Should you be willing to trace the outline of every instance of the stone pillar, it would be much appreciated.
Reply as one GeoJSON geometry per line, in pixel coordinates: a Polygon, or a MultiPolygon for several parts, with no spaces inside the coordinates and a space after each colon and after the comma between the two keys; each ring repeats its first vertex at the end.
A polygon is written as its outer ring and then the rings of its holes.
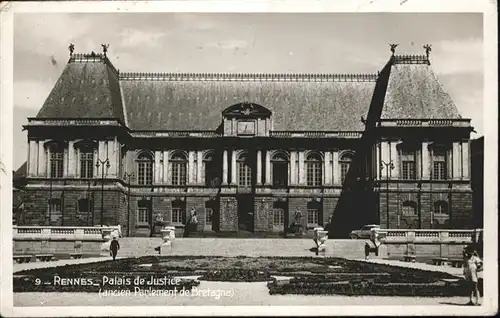
{"type": "Polygon", "coordinates": [[[222,183],[223,185],[227,185],[228,183],[228,152],[229,151],[225,150],[223,152],[223,178],[222,183]]]}
{"type": "MultiPolygon", "coordinates": [[[[421,178],[424,180],[429,180],[430,178],[430,163],[429,144],[426,140],[422,143],[421,154],[422,152],[421,158],[422,162],[421,173],[421,178]]],[[[419,164],[421,163],[416,163],[419,164]]]]}
{"type": "Polygon", "coordinates": [[[390,178],[393,179],[398,179],[399,177],[399,159],[397,147],[398,142],[394,141],[393,140],[390,144],[390,159],[393,163],[394,165],[394,169],[390,171],[390,178]]]}
{"type": "Polygon", "coordinates": [[[41,139],[38,143],[37,158],[38,156],[38,176],[41,176],[46,177],[47,175],[47,156],[46,151],[44,145],[44,141],[42,140],[41,139]]]}
{"type": "Polygon", "coordinates": [[[163,183],[169,183],[169,151],[163,151],[163,183]]]}
{"type": "Polygon", "coordinates": [[[75,152],[74,141],[69,141],[68,144],[68,174],[66,174],[70,177],[75,177],[76,175],[76,157],[75,152]]]}
{"type": "Polygon", "coordinates": [[[470,152],[469,141],[463,141],[462,144],[462,173],[463,179],[468,180],[470,179],[470,152]]]}
{"type": "Polygon", "coordinates": [[[203,163],[203,152],[200,150],[198,150],[197,153],[197,183],[201,185],[205,184],[204,183],[202,171],[203,163]]]}
{"type": "MultiPolygon", "coordinates": [[[[390,145],[389,141],[382,141],[381,144],[381,155],[382,161],[386,163],[386,164],[390,162],[390,145]]],[[[385,170],[388,168],[384,165],[384,171],[382,173],[381,179],[387,179],[387,173],[385,170]]]]}
{"type": "Polygon", "coordinates": [[[305,154],[303,150],[302,150],[298,152],[299,162],[299,185],[305,185],[306,181],[305,171],[305,167],[304,156],[305,154]]]}
{"type": "Polygon", "coordinates": [[[189,151],[188,158],[188,184],[193,184],[194,179],[195,175],[195,166],[194,162],[195,160],[194,155],[195,155],[194,151],[189,151]]]}
{"type": "Polygon", "coordinates": [[[256,183],[257,185],[261,185],[262,181],[262,152],[261,150],[257,150],[257,169],[256,176],[257,180],[256,183]]]}
{"type": "Polygon", "coordinates": [[[292,185],[296,185],[297,183],[297,177],[296,173],[297,169],[296,162],[297,158],[296,155],[296,151],[291,151],[290,154],[290,184],[292,185]]]}
{"type": "Polygon", "coordinates": [[[270,150],[266,150],[265,163],[265,183],[266,185],[270,185],[272,184],[271,175],[271,163],[270,154],[270,150]]]}
{"type": "Polygon", "coordinates": [[[113,143],[113,153],[112,151],[114,168],[113,170],[114,174],[115,177],[119,178],[123,175],[119,172],[121,172],[120,158],[121,156],[120,145],[116,137],[115,136],[113,143]]]}
{"type": "Polygon", "coordinates": [[[323,168],[324,174],[324,184],[326,185],[330,185],[331,183],[331,159],[330,155],[331,155],[330,151],[325,151],[324,162],[324,170],[323,168]]]}
{"type": "Polygon", "coordinates": [[[460,179],[461,175],[460,174],[461,167],[460,166],[460,160],[461,156],[460,149],[460,143],[458,142],[453,142],[452,157],[452,163],[453,179],[456,180],[460,179]]]}
{"type": "Polygon", "coordinates": [[[65,148],[63,151],[63,177],[68,177],[69,173],[69,148],[65,148]]]}
{"type": "Polygon", "coordinates": [[[37,141],[35,140],[30,140],[28,146],[28,163],[27,167],[28,167],[27,175],[30,176],[35,176],[39,173],[37,173],[38,161],[39,160],[37,155],[38,153],[38,148],[37,141]]]}
{"type": "Polygon", "coordinates": [[[47,177],[51,177],[51,164],[50,166],[51,160],[51,151],[50,147],[47,147],[45,151],[46,155],[46,169],[47,177]]]}
{"type": "Polygon", "coordinates": [[[231,153],[231,183],[232,185],[236,185],[237,184],[236,165],[236,154],[237,154],[235,149],[233,149],[231,153]]]}
{"type": "Polygon", "coordinates": [[[336,150],[332,152],[333,171],[333,184],[336,185],[340,185],[341,181],[340,180],[340,176],[339,157],[339,152],[340,151],[336,150]]]}
{"type": "Polygon", "coordinates": [[[159,151],[155,151],[154,160],[154,178],[153,183],[160,183],[160,160],[161,152],[159,151]]]}
{"type": "Polygon", "coordinates": [[[380,180],[381,178],[381,168],[380,170],[381,164],[381,144],[379,143],[378,142],[375,146],[376,150],[375,155],[375,165],[374,170],[375,168],[375,174],[376,180],[380,180]]]}

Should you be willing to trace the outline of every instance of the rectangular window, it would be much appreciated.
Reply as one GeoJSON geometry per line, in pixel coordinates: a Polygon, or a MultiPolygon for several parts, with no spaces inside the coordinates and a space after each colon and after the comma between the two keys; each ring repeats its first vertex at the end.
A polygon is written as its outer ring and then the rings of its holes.
{"type": "Polygon", "coordinates": [[[142,162],[138,162],[138,184],[145,185],[153,184],[152,183],[152,163],[149,161],[140,161],[142,162]]]}
{"type": "Polygon", "coordinates": [[[278,225],[284,225],[284,211],[283,209],[275,208],[273,210],[273,223],[275,226],[278,225]]]}
{"type": "Polygon", "coordinates": [[[51,170],[50,172],[51,178],[62,178],[63,176],[63,171],[64,163],[63,165],[64,160],[64,156],[62,151],[58,152],[51,152],[50,155],[50,166],[51,170]]]}
{"type": "Polygon", "coordinates": [[[213,213],[213,209],[211,208],[207,208],[205,209],[206,213],[205,218],[206,224],[211,224],[212,222],[213,213]]]}
{"type": "Polygon", "coordinates": [[[89,212],[92,210],[92,201],[88,199],[80,199],[78,202],[78,210],[80,213],[84,213],[89,212]]]}
{"type": "Polygon", "coordinates": [[[80,155],[80,177],[83,178],[92,178],[93,176],[93,153],[91,152],[81,152],[80,155]]]}
{"type": "Polygon", "coordinates": [[[401,174],[401,178],[405,180],[412,180],[416,179],[416,155],[415,151],[403,150],[401,153],[401,163],[402,161],[401,167],[402,169],[401,174]]]}
{"type": "Polygon", "coordinates": [[[432,174],[432,178],[435,180],[447,180],[446,153],[444,149],[436,149],[435,151],[434,149],[432,160],[433,158],[432,174]]]}
{"type": "Polygon", "coordinates": [[[172,165],[172,184],[175,185],[182,186],[186,185],[186,164],[183,162],[173,162],[172,165]]]}
{"type": "Polygon", "coordinates": [[[178,207],[174,207],[173,209],[172,207],[172,223],[182,223],[182,216],[183,212],[182,208],[178,207]]]}
{"type": "Polygon", "coordinates": [[[307,223],[310,224],[318,224],[319,222],[319,211],[316,209],[308,209],[307,212],[307,223]]]}
{"type": "Polygon", "coordinates": [[[59,199],[50,199],[48,205],[48,214],[49,224],[52,225],[60,225],[59,222],[62,215],[61,204],[61,200],[59,199]]]}
{"type": "Polygon", "coordinates": [[[149,223],[150,202],[147,200],[142,200],[138,202],[138,203],[137,223],[140,225],[150,224],[149,223]]]}
{"type": "Polygon", "coordinates": [[[247,187],[251,186],[251,170],[249,166],[246,163],[242,162],[238,162],[239,170],[239,176],[238,185],[243,187],[247,187]]]}
{"type": "Polygon", "coordinates": [[[322,174],[321,163],[319,162],[308,162],[307,165],[307,185],[310,186],[320,186],[322,183],[322,174]]]}
{"type": "Polygon", "coordinates": [[[285,162],[276,162],[272,164],[273,169],[272,172],[273,182],[273,186],[278,187],[286,187],[288,183],[288,164],[285,162]]]}

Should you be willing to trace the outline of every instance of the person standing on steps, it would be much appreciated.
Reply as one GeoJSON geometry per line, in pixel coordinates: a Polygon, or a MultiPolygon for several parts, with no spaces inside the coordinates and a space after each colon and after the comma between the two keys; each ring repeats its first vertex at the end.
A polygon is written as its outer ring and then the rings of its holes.
{"type": "Polygon", "coordinates": [[[114,236],[110,244],[110,247],[111,255],[113,258],[113,260],[115,260],[117,255],[117,253],[120,248],[119,242],[118,241],[116,237],[117,236],[114,236]]]}

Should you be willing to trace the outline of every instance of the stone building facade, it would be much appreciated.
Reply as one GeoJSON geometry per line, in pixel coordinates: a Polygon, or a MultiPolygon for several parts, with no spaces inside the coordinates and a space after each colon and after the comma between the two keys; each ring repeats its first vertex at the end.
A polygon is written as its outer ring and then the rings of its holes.
{"type": "Polygon", "coordinates": [[[247,232],[251,235],[283,235],[292,223],[301,224],[304,230],[328,224],[332,236],[345,236],[353,229],[368,223],[380,223],[383,228],[467,228],[472,226],[472,199],[470,181],[470,120],[461,117],[455,105],[434,74],[427,55],[393,55],[377,74],[180,74],[119,72],[104,54],[71,54],[68,63],[38,114],[26,126],[29,143],[24,223],[36,225],[81,225],[120,224],[126,236],[149,236],[157,231],[155,224],[170,223],[181,227],[192,209],[198,211],[198,230],[206,232],[247,232]]]}

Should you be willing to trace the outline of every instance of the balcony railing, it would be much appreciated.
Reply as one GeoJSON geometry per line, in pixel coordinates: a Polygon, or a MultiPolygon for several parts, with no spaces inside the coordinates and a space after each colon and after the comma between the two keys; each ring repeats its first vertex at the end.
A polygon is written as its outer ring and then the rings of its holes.
{"type": "Polygon", "coordinates": [[[104,241],[103,235],[105,231],[109,232],[110,231],[119,230],[119,226],[91,227],[82,227],[60,226],[13,226],[13,241],[20,241],[26,240],[31,241],[44,241],[53,240],[76,241],[104,241]]]}
{"type": "Polygon", "coordinates": [[[406,230],[396,229],[381,229],[380,236],[385,243],[424,243],[428,242],[445,243],[468,244],[473,242],[473,236],[477,238],[482,231],[482,229],[470,230],[460,230],[438,229],[433,230],[431,229],[410,229],[406,230]]]}

